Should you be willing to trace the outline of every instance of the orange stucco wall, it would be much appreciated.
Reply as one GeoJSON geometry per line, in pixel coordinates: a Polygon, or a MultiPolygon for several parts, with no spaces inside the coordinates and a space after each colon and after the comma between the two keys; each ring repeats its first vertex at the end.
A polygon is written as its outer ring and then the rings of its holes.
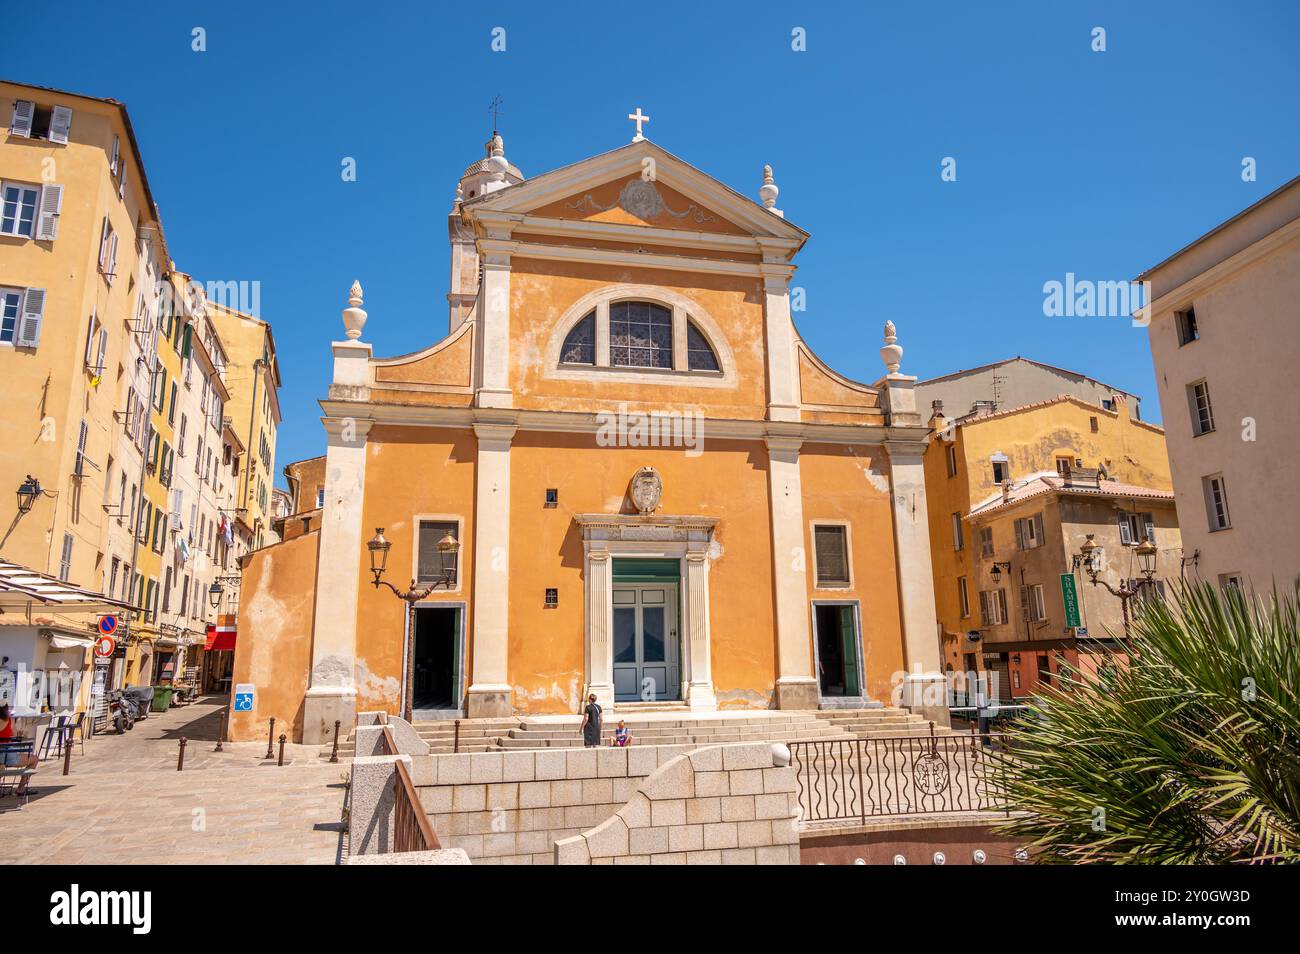
{"type": "Polygon", "coordinates": [[[318,531],[252,552],[244,559],[238,616],[240,632],[235,648],[233,684],[250,683],[255,685],[255,709],[251,712],[230,712],[229,736],[233,741],[265,738],[269,718],[277,719],[277,735],[282,725],[291,739],[300,738],[303,700],[311,668],[311,643],[319,535],[318,531]]]}

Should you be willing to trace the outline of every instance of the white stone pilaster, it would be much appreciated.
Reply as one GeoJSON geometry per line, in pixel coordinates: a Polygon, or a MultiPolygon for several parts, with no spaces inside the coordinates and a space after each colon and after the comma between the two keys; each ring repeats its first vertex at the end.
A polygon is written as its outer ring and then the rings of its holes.
{"type": "Polygon", "coordinates": [[[479,407],[509,408],[513,406],[513,396],[509,378],[510,366],[510,323],[511,263],[507,228],[498,235],[495,227],[491,241],[485,240],[481,243],[482,273],[479,355],[478,361],[480,374],[476,392],[476,402],[479,407]]]}
{"type": "Polygon", "coordinates": [[[942,660],[935,602],[923,464],[924,438],[919,436],[914,440],[885,440],[885,447],[889,456],[895,549],[907,674],[903,684],[903,704],[913,711],[944,725],[949,723],[946,694],[943,687],[942,660]]]}
{"type": "Polygon", "coordinates": [[[470,718],[502,717],[512,714],[511,689],[508,681],[509,563],[510,529],[510,446],[516,429],[513,424],[475,423],[474,428],[478,444],[476,479],[474,574],[473,679],[467,694],[467,713],[470,718]]]}
{"type": "Polygon", "coordinates": [[[683,695],[692,710],[712,711],[717,709],[717,700],[711,676],[711,637],[709,619],[709,561],[706,547],[692,547],[687,553],[685,560],[684,597],[684,611],[688,622],[684,650],[687,673],[683,695]]]}
{"type": "Polygon", "coordinates": [[[773,555],[773,583],[775,596],[778,655],[777,708],[817,708],[820,698],[812,661],[806,567],[799,452],[802,442],[799,437],[767,436],[773,555]]]}
{"type": "MultiPolygon", "coordinates": [[[[350,727],[355,712],[356,692],[354,681],[358,603],[364,530],[362,520],[367,442],[371,421],[350,418],[331,418],[325,422],[328,443],[316,584],[310,682],[304,703],[303,742],[312,745],[331,740],[335,719],[350,727]]],[[[278,717],[288,719],[293,715],[286,713],[278,717]]]]}
{"type": "Polygon", "coordinates": [[[797,422],[800,418],[797,356],[789,296],[789,266],[765,269],[764,284],[764,319],[768,386],[768,418],[775,421],[797,422]]]}
{"type": "Polygon", "coordinates": [[[587,636],[586,643],[586,670],[588,678],[587,694],[596,694],[598,703],[607,711],[612,711],[615,702],[612,678],[613,657],[612,642],[612,561],[609,551],[602,546],[588,545],[586,551],[585,583],[587,636]]]}

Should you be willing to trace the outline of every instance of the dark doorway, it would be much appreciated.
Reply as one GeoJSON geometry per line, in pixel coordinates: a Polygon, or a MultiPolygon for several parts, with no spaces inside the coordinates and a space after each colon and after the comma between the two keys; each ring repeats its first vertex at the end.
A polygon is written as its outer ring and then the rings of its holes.
{"type": "Polygon", "coordinates": [[[416,608],[413,665],[412,708],[416,710],[425,709],[452,710],[460,707],[461,679],[459,608],[416,608]]]}
{"type": "Polygon", "coordinates": [[[817,604],[815,610],[820,688],[822,696],[843,696],[856,697],[861,694],[857,629],[853,605],[817,604]]]}

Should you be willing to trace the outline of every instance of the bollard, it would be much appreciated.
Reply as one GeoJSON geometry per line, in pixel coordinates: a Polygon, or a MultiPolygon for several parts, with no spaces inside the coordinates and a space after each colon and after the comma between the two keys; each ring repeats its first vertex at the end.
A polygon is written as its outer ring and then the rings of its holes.
{"type": "Polygon", "coordinates": [[[222,709],[218,737],[216,746],[214,751],[219,752],[223,752],[223,741],[227,729],[228,709],[222,709]]]}
{"type": "Polygon", "coordinates": [[[177,768],[178,772],[183,770],[185,751],[187,741],[186,737],[181,736],[179,740],[179,746],[177,768]]]}
{"type": "Polygon", "coordinates": [[[66,777],[70,772],[70,764],[73,744],[71,731],[69,732],[65,747],[62,774],[66,777]]]}
{"type": "Polygon", "coordinates": [[[458,718],[454,724],[454,745],[453,752],[458,754],[459,750],[460,721],[458,718]]]}
{"type": "Polygon", "coordinates": [[[268,760],[274,757],[273,745],[274,741],[274,733],[275,719],[273,716],[270,720],[270,726],[268,738],[268,746],[266,754],[264,758],[268,760]]]}
{"type": "Polygon", "coordinates": [[[279,748],[278,765],[283,767],[284,761],[284,751],[286,739],[286,735],[282,733],[279,737],[279,748]]]}
{"type": "Polygon", "coordinates": [[[338,763],[338,748],[339,734],[342,721],[336,720],[334,724],[335,731],[331,755],[329,761],[331,763],[338,763]]]}

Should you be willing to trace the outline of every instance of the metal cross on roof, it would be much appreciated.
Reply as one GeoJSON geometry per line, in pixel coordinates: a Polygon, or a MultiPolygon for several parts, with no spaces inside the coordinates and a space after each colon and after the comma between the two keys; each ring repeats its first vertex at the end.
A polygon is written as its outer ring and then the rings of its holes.
{"type": "Polygon", "coordinates": [[[493,116],[493,136],[497,136],[498,124],[498,117],[501,112],[500,108],[502,101],[501,97],[497,94],[492,100],[489,106],[489,111],[493,116]]]}

